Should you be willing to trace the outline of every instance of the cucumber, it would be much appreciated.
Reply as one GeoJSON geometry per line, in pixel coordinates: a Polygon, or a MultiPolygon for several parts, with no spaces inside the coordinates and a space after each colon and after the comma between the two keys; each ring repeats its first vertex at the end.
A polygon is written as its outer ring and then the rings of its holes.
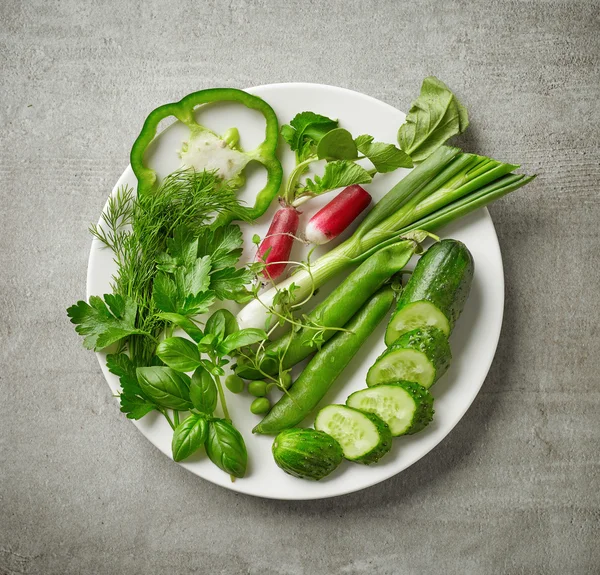
{"type": "Polygon", "coordinates": [[[327,406],[320,411],[315,420],[315,429],[325,432],[335,438],[341,446],[344,456],[348,460],[369,465],[376,462],[392,448],[392,437],[391,432],[387,424],[377,416],[371,413],[366,413],[340,404],[333,404],[327,406]]]}
{"type": "Polygon", "coordinates": [[[446,335],[440,330],[434,327],[415,329],[403,335],[378,358],[367,374],[367,385],[371,387],[379,384],[395,382],[401,380],[414,381],[427,389],[437,381],[445,372],[450,365],[451,353],[446,335]]]}
{"type": "Polygon", "coordinates": [[[332,437],[324,432],[311,429],[292,428],[279,433],[275,439],[272,448],[273,457],[277,465],[287,473],[298,478],[317,480],[324,478],[337,468],[343,459],[343,452],[339,443],[332,437]]]}
{"type": "Polygon", "coordinates": [[[434,400],[431,394],[423,387],[416,383],[408,381],[400,381],[390,384],[383,384],[358,391],[350,395],[346,402],[348,406],[365,412],[374,413],[387,423],[393,436],[410,435],[422,430],[432,421],[434,412],[433,405],[434,400]]]}
{"type": "Polygon", "coordinates": [[[434,326],[449,335],[462,311],[469,294],[473,276],[474,266],[472,255],[463,243],[452,239],[445,239],[435,244],[420,258],[410,279],[404,289],[398,301],[395,312],[389,322],[385,338],[386,345],[390,345],[401,335],[419,327],[434,326]]]}

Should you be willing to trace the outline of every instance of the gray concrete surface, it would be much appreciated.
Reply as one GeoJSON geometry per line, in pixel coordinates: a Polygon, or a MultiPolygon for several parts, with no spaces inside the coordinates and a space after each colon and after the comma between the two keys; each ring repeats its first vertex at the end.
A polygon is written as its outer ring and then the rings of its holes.
{"type": "Polygon", "coordinates": [[[0,177],[0,341],[0,574],[126,574],[171,573],[230,574],[588,574],[600,572],[599,390],[600,170],[600,2],[579,0],[481,1],[278,1],[252,0],[159,2],[3,0],[0,4],[0,177]],[[370,490],[337,499],[305,503],[273,502],[237,495],[196,478],[161,455],[116,409],[93,354],[85,351],[66,318],[65,308],[83,295],[90,239],[85,230],[97,217],[109,190],[127,163],[129,148],[146,113],[157,105],[207,86],[243,86],[282,81],[328,82],[361,91],[405,108],[426,74],[436,74],[454,88],[471,111],[472,129],[461,142],[470,150],[521,162],[525,171],[539,173],[536,183],[491,207],[505,260],[507,293],[504,328],[495,362],[479,397],[457,428],[434,452],[402,474],[370,490]]]}

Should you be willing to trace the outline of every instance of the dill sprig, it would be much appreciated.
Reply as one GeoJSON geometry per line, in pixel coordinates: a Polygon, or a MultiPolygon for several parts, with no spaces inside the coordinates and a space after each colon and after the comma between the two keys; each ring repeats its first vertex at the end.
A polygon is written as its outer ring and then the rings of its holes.
{"type": "MultiPolygon", "coordinates": [[[[184,225],[191,229],[197,229],[210,223],[216,215],[225,211],[233,211],[239,216],[239,204],[235,196],[233,188],[221,180],[215,172],[197,172],[191,169],[177,171],[167,176],[156,192],[138,197],[132,188],[123,186],[110,198],[100,224],[91,226],[90,233],[113,251],[117,270],[113,277],[112,288],[114,293],[132,298],[137,305],[136,327],[156,337],[164,330],[165,323],[159,316],[152,297],[153,281],[157,272],[156,264],[158,255],[166,250],[166,241],[178,226],[184,225]]],[[[131,358],[139,365],[150,365],[156,344],[150,337],[139,335],[129,337],[129,350],[131,358]]]]}

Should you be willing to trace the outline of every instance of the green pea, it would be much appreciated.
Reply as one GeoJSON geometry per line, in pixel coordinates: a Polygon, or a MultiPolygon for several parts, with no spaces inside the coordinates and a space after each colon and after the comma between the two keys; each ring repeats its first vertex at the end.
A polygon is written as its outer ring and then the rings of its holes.
{"type": "Polygon", "coordinates": [[[267,413],[271,409],[271,404],[268,398],[264,397],[257,397],[252,403],[250,407],[250,411],[254,414],[258,415],[267,413]]]}
{"type": "Polygon", "coordinates": [[[250,382],[248,386],[248,390],[250,394],[256,397],[265,397],[267,390],[267,386],[266,382],[258,380],[259,381],[254,381],[250,382]]]}
{"type": "Polygon", "coordinates": [[[225,385],[229,391],[236,394],[242,392],[244,388],[244,383],[242,379],[238,376],[234,374],[230,374],[225,380],[225,385]]]}

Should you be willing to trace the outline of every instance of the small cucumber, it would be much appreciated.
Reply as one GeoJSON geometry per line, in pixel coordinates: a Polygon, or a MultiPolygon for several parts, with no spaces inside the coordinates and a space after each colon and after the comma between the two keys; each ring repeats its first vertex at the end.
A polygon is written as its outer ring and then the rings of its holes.
{"type": "Polygon", "coordinates": [[[396,311],[389,322],[385,338],[386,345],[390,345],[401,335],[416,328],[430,326],[437,327],[448,336],[463,309],[469,293],[473,277],[474,267],[472,255],[463,243],[452,239],[445,239],[435,244],[420,258],[411,277],[398,300],[396,311]]]}
{"type": "Polygon", "coordinates": [[[427,389],[444,374],[449,366],[451,358],[451,352],[446,335],[441,330],[432,327],[413,330],[403,335],[378,358],[367,374],[367,385],[371,387],[379,384],[395,382],[401,380],[412,381],[418,383],[427,389]]]}
{"type": "Polygon", "coordinates": [[[392,448],[392,437],[391,432],[387,424],[377,416],[371,413],[366,413],[343,405],[333,404],[325,407],[317,415],[315,422],[315,429],[325,432],[335,438],[341,446],[345,458],[351,461],[366,464],[375,463],[392,448]]]}
{"type": "Polygon", "coordinates": [[[349,396],[346,402],[348,406],[365,412],[374,413],[387,423],[394,437],[416,433],[426,427],[433,418],[434,411],[433,406],[434,398],[424,387],[416,383],[408,381],[399,381],[391,384],[382,384],[355,392],[349,396]]]}
{"type": "Polygon", "coordinates": [[[338,467],[343,458],[343,452],[339,443],[332,437],[324,432],[311,429],[292,428],[279,433],[275,439],[272,447],[272,451],[276,464],[287,473],[293,476],[304,479],[319,480],[327,476],[338,467]]]}

